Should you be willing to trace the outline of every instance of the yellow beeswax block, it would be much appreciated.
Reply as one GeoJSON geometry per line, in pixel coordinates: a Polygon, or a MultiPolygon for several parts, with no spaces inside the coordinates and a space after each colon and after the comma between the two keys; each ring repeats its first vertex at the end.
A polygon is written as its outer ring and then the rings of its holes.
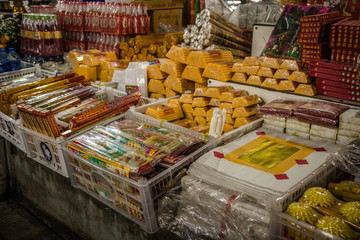
{"type": "Polygon", "coordinates": [[[193,112],[193,116],[198,117],[206,117],[206,115],[207,111],[211,108],[207,107],[196,107],[193,112]]]}
{"type": "MultiPolygon", "coordinates": [[[[109,72],[105,70],[101,70],[100,73],[99,78],[100,82],[108,82],[109,80],[108,78],[109,72]]],[[[111,82],[111,79],[110,80],[111,82]]]]}
{"type": "Polygon", "coordinates": [[[274,70],[272,68],[266,67],[260,67],[260,68],[257,74],[259,75],[257,76],[269,77],[273,77],[274,73],[274,70]]]}
{"type": "Polygon", "coordinates": [[[94,66],[90,66],[82,64],[79,67],[79,75],[81,75],[85,77],[85,79],[92,81],[97,81],[98,77],[97,76],[97,68],[94,66]]]}
{"type": "Polygon", "coordinates": [[[190,49],[182,48],[174,45],[174,46],[171,47],[169,51],[166,55],[166,57],[171,59],[185,64],[187,58],[190,53],[190,49]]]}
{"type": "Polygon", "coordinates": [[[110,61],[101,61],[100,66],[101,70],[106,70],[107,72],[110,67],[110,61]]]}
{"type": "Polygon", "coordinates": [[[246,56],[243,62],[243,65],[246,66],[259,66],[261,65],[261,61],[258,57],[252,56],[248,56],[247,58],[246,56]]]}
{"type": "Polygon", "coordinates": [[[290,77],[291,71],[290,71],[286,69],[277,69],[277,70],[274,75],[273,77],[277,79],[288,79],[290,77]]]}
{"type": "Polygon", "coordinates": [[[198,124],[199,125],[206,125],[207,122],[206,121],[205,117],[197,117],[197,115],[194,119],[198,124]]]}
{"type": "Polygon", "coordinates": [[[215,62],[213,63],[208,63],[204,71],[202,76],[204,77],[213,79],[226,82],[231,80],[233,74],[231,71],[234,62],[215,62]]]}
{"type": "Polygon", "coordinates": [[[187,128],[189,128],[197,126],[197,125],[196,121],[187,119],[180,119],[182,120],[178,120],[171,123],[187,128]]]}
{"type": "Polygon", "coordinates": [[[181,103],[187,103],[191,104],[193,100],[193,94],[191,93],[185,93],[181,95],[180,100],[181,103]]]}
{"type": "Polygon", "coordinates": [[[250,75],[252,76],[248,76],[250,77],[248,78],[246,83],[249,84],[254,85],[261,86],[264,80],[264,78],[256,75],[250,75]]]}
{"type": "Polygon", "coordinates": [[[310,83],[311,81],[311,80],[305,72],[298,71],[294,71],[290,76],[288,79],[288,80],[297,82],[302,83],[310,83]]]}
{"type": "Polygon", "coordinates": [[[182,104],[182,108],[184,112],[193,113],[194,109],[191,104],[182,104]]]}
{"type": "Polygon", "coordinates": [[[233,104],[229,103],[221,103],[219,109],[221,110],[225,109],[226,111],[226,113],[232,114],[233,112],[233,108],[230,106],[233,104]]]}
{"type": "Polygon", "coordinates": [[[192,107],[204,107],[208,106],[210,99],[211,98],[203,97],[195,97],[193,98],[192,107]]]}
{"type": "Polygon", "coordinates": [[[215,108],[212,108],[208,110],[206,114],[206,118],[208,122],[211,121],[212,115],[213,117],[213,112],[215,108]]]}
{"type": "Polygon", "coordinates": [[[195,82],[195,88],[206,88],[208,85],[207,81],[203,83],[201,83],[195,82]]]}
{"type": "Polygon", "coordinates": [[[308,96],[315,96],[317,93],[316,87],[314,85],[310,84],[299,84],[296,89],[295,92],[295,93],[308,96]]]}
{"type": "Polygon", "coordinates": [[[181,105],[180,99],[178,98],[174,98],[169,100],[169,104],[172,104],[181,105]]]}
{"type": "Polygon", "coordinates": [[[173,97],[177,95],[177,93],[169,88],[166,87],[165,90],[165,94],[167,99],[168,98],[173,97]]]}
{"type": "Polygon", "coordinates": [[[277,88],[277,90],[282,91],[295,91],[296,88],[298,84],[296,82],[288,80],[281,80],[277,88]]]}
{"type": "Polygon", "coordinates": [[[245,107],[235,108],[232,117],[235,118],[244,117],[248,117],[254,115],[258,113],[258,107],[256,106],[252,106],[250,107],[245,107]]]}
{"type": "Polygon", "coordinates": [[[260,66],[245,66],[245,71],[247,75],[257,75],[258,72],[260,68],[260,66]]]}
{"type": "Polygon", "coordinates": [[[202,76],[204,69],[198,67],[187,65],[184,70],[181,76],[182,76],[182,78],[186,79],[199,83],[205,83],[208,79],[202,76]]]}
{"type": "Polygon", "coordinates": [[[191,51],[186,61],[186,65],[197,66],[195,67],[205,68],[207,64],[213,62],[228,61],[232,61],[235,59],[230,51],[216,50],[204,50],[202,51],[191,51]]]}
{"type": "Polygon", "coordinates": [[[157,93],[161,94],[165,94],[165,88],[163,84],[164,81],[162,80],[154,79],[150,79],[149,83],[148,84],[148,88],[149,92],[157,93]]]}
{"type": "Polygon", "coordinates": [[[185,67],[185,65],[177,61],[176,61],[169,59],[165,59],[161,65],[160,68],[160,70],[171,75],[176,77],[180,77],[181,76],[183,71],[185,67]]]}
{"type": "Polygon", "coordinates": [[[204,134],[208,132],[209,130],[209,126],[208,126],[205,124],[207,123],[203,124],[190,128],[192,130],[200,133],[204,133],[204,134]]]}
{"type": "Polygon", "coordinates": [[[285,69],[295,71],[299,71],[300,69],[298,62],[295,60],[291,60],[287,59],[285,60],[284,60],[280,66],[281,69],[285,69]]]}
{"type": "Polygon", "coordinates": [[[235,120],[232,116],[232,114],[226,113],[225,118],[225,123],[228,124],[234,124],[235,120]]]}
{"type": "Polygon", "coordinates": [[[173,104],[169,105],[170,104],[166,104],[164,105],[152,106],[147,108],[145,112],[146,115],[159,119],[160,119],[168,121],[173,121],[184,117],[182,110],[180,105],[173,104]]]}
{"type": "Polygon", "coordinates": [[[169,75],[164,82],[164,86],[173,90],[177,92],[183,93],[188,90],[190,91],[194,91],[195,87],[194,86],[194,82],[184,79],[183,79],[179,77],[175,77],[171,75],[169,75]]]}
{"type": "Polygon", "coordinates": [[[229,86],[221,86],[219,87],[208,87],[205,93],[206,98],[207,97],[214,98],[220,98],[220,97],[223,91],[224,92],[228,91],[233,90],[233,87],[229,86]]]}
{"type": "Polygon", "coordinates": [[[78,62],[78,58],[81,54],[82,57],[83,53],[76,51],[70,51],[68,55],[68,62],[81,64],[82,62],[83,61],[78,62]]]}
{"type": "Polygon", "coordinates": [[[209,106],[218,107],[219,107],[221,103],[219,99],[214,98],[211,98],[210,102],[209,100],[209,106]]]}
{"type": "Polygon", "coordinates": [[[111,61],[115,61],[118,60],[118,59],[115,52],[105,52],[105,56],[111,60],[111,61]]]}
{"type": "Polygon", "coordinates": [[[79,72],[79,68],[80,64],[76,63],[74,63],[74,72],[79,75],[80,75],[79,72]]]}
{"type": "Polygon", "coordinates": [[[234,125],[230,124],[226,124],[226,122],[224,126],[223,132],[226,133],[231,131],[234,130],[234,125]]]}
{"type": "Polygon", "coordinates": [[[232,72],[239,73],[245,73],[245,64],[244,66],[243,62],[235,62],[231,70],[232,72]]]}
{"type": "Polygon", "coordinates": [[[261,67],[266,67],[274,69],[279,69],[282,62],[282,60],[274,58],[265,57],[263,58],[262,59],[261,67]]]}
{"type": "Polygon", "coordinates": [[[248,75],[245,73],[239,73],[237,72],[233,75],[232,80],[233,81],[235,82],[246,83],[247,79],[248,79],[248,75]]]}
{"type": "Polygon", "coordinates": [[[207,87],[202,87],[204,88],[196,88],[194,92],[194,96],[199,97],[205,97],[205,94],[207,90],[207,87]]]}
{"type": "Polygon", "coordinates": [[[266,78],[262,84],[261,86],[264,87],[273,89],[277,89],[279,82],[279,80],[274,78],[266,78]]]}
{"type": "Polygon", "coordinates": [[[194,118],[193,114],[188,112],[184,112],[185,118],[185,119],[194,120],[194,118]]]}
{"type": "Polygon", "coordinates": [[[236,128],[240,127],[249,123],[258,119],[259,119],[259,117],[255,115],[254,116],[246,117],[244,117],[236,118],[234,126],[236,128]]]}
{"type": "Polygon", "coordinates": [[[165,95],[163,94],[155,93],[151,93],[150,96],[150,98],[158,99],[161,98],[165,98],[165,95]]]}
{"type": "Polygon", "coordinates": [[[148,79],[165,79],[167,76],[168,75],[160,70],[160,65],[149,65],[147,68],[147,75],[148,79]]]}
{"type": "Polygon", "coordinates": [[[243,90],[229,90],[231,91],[223,92],[222,93],[220,97],[220,101],[223,102],[228,102],[232,103],[233,99],[237,97],[248,96],[247,91],[243,90]]]}
{"type": "Polygon", "coordinates": [[[97,56],[89,54],[84,54],[83,57],[83,63],[89,66],[96,66],[100,65],[101,61],[105,60],[105,59],[109,61],[111,60],[103,56],[97,56]]]}
{"type": "Polygon", "coordinates": [[[232,103],[232,108],[248,107],[249,106],[262,102],[260,98],[259,98],[257,94],[252,95],[246,96],[234,98],[233,102],[232,103]]]}

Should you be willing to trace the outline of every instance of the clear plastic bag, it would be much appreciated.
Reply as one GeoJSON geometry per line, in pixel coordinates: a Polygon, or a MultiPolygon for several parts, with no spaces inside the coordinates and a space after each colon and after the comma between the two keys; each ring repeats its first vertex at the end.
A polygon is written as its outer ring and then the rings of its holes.
{"type": "Polygon", "coordinates": [[[328,158],[328,160],[332,162],[335,166],[342,170],[358,177],[360,177],[360,139],[353,141],[347,145],[343,147],[337,151],[331,154],[328,158]]]}

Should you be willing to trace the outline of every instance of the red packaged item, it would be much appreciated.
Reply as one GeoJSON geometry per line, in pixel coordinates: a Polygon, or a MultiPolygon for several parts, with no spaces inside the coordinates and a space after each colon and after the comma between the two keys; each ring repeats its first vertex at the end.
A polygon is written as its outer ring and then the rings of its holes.
{"type": "Polygon", "coordinates": [[[349,107],[333,103],[326,102],[320,101],[311,101],[299,107],[295,107],[295,116],[296,114],[297,113],[308,114],[308,115],[320,117],[325,118],[336,119],[340,114],[349,109],[349,107]]]}
{"type": "Polygon", "coordinates": [[[298,112],[295,112],[295,114],[296,118],[300,121],[318,125],[332,128],[336,128],[338,123],[338,120],[336,119],[331,119],[319,116],[316,116],[302,113],[298,112]]]}
{"type": "Polygon", "coordinates": [[[268,114],[275,115],[283,117],[289,117],[293,115],[293,110],[297,107],[302,106],[305,102],[289,100],[275,100],[265,105],[264,105],[259,108],[259,113],[262,114],[268,114]]]}

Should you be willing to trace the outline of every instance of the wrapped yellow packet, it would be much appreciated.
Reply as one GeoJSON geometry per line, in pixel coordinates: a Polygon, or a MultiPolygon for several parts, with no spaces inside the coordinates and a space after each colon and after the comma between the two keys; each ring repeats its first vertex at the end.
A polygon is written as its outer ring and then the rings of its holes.
{"type": "Polygon", "coordinates": [[[191,51],[186,61],[187,66],[188,65],[204,68],[206,67],[208,63],[214,62],[227,61],[233,61],[234,59],[232,54],[230,51],[216,50],[205,50],[203,51],[191,51]]]}
{"type": "Polygon", "coordinates": [[[231,106],[233,108],[247,107],[252,105],[257,104],[262,102],[258,95],[255,94],[253,95],[246,96],[234,98],[233,102],[231,106]]]}
{"type": "Polygon", "coordinates": [[[210,102],[209,100],[209,106],[218,107],[219,107],[221,103],[219,99],[214,98],[211,98],[210,102]]]}
{"type": "Polygon", "coordinates": [[[223,91],[224,92],[228,91],[233,90],[233,87],[229,86],[221,86],[219,87],[211,87],[207,88],[206,93],[205,91],[205,96],[211,98],[220,98],[223,91]]]}
{"type": "Polygon", "coordinates": [[[210,99],[211,98],[203,97],[195,97],[193,98],[192,107],[204,107],[208,106],[210,99]]]}
{"type": "Polygon", "coordinates": [[[171,107],[169,104],[165,104],[167,105],[163,105],[148,107],[145,112],[146,115],[159,119],[170,121],[176,120],[184,117],[182,110],[180,105],[172,104],[171,103],[171,107]]]}
{"type": "Polygon", "coordinates": [[[194,118],[193,114],[188,112],[184,112],[185,118],[190,120],[194,120],[194,118]]]}
{"type": "Polygon", "coordinates": [[[207,80],[208,79],[202,76],[204,69],[198,67],[187,65],[184,70],[182,74],[182,78],[186,79],[191,80],[198,83],[205,83],[207,80]]]}
{"type": "Polygon", "coordinates": [[[164,86],[173,90],[177,92],[183,93],[188,90],[190,91],[194,91],[194,82],[184,79],[183,79],[179,77],[175,77],[171,75],[169,75],[164,82],[164,86]]]}
{"type": "Polygon", "coordinates": [[[264,87],[273,89],[277,89],[278,85],[280,80],[273,78],[266,78],[262,84],[261,86],[264,87]]]}
{"type": "Polygon", "coordinates": [[[201,83],[195,82],[195,88],[206,88],[208,85],[207,81],[203,83],[201,83]]]}
{"type": "Polygon", "coordinates": [[[245,64],[244,66],[243,62],[235,62],[231,70],[232,72],[239,73],[245,73],[245,64]]]}
{"type": "Polygon", "coordinates": [[[202,87],[204,88],[196,88],[194,92],[194,96],[199,97],[205,97],[205,94],[207,90],[207,87],[202,87]]]}
{"type": "Polygon", "coordinates": [[[286,69],[278,69],[275,73],[273,77],[277,79],[288,79],[290,77],[291,71],[290,71],[286,69]]]}
{"type": "Polygon", "coordinates": [[[258,72],[260,68],[260,66],[245,66],[245,71],[247,75],[257,75],[258,72]]]}
{"type": "Polygon", "coordinates": [[[273,77],[274,75],[274,70],[272,68],[266,67],[260,67],[260,68],[257,74],[259,75],[257,76],[268,77],[273,77]]]}
{"type": "Polygon", "coordinates": [[[261,86],[264,80],[264,78],[256,75],[250,75],[252,76],[248,76],[250,77],[248,78],[246,83],[249,84],[254,85],[261,86]]]}
{"type": "Polygon", "coordinates": [[[305,72],[295,71],[289,76],[288,80],[297,82],[302,83],[311,83],[311,80],[305,72]]]}
{"type": "Polygon", "coordinates": [[[190,53],[190,49],[182,48],[174,45],[174,46],[171,47],[169,51],[166,55],[166,57],[171,59],[185,64],[187,58],[190,53]]]}
{"type": "Polygon", "coordinates": [[[258,109],[257,106],[252,106],[248,107],[245,107],[235,108],[232,116],[234,118],[246,117],[254,115],[258,113],[258,109]]]}
{"type": "Polygon", "coordinates": [[[148,84],[148,88],[149,92],[162,94],[163,96],[165,93],[165,88],[163,84],[163,80],[151,79],[150,80],[148,84]]]}
{"type": "Polygon", "coordinates": [[[226,82],[231,80],[232,76],[232,74],[231,70],[234,63],[235,62],[215,62],[213,63],[208,63],[204,71],[202,76],[204,77],[213,79],[226,82]]]}
{"type": "Polygon", "coordinates": [[[193,116],[198,117],[206,117],[206,115],[207,111],[211,108],[207,107],[196,107],[193,112],[193,116]]]}
{"type": "Polygon", "coordinates": [[[243,90],[229,90],[231,91],[223,92],[221,93],[220,100],[222,102],[228,102],[232,103],[234,98],[244,96],[248,96],[247,91],[243,90]]]}
{"type": "Polygon", "coordinates": [[[261,61],[258,57],[252,56],[248,56],[247,58],[246,56],[243,62],[243,65],[246,66],[259,66],[261,65],[261,61]]]}
{"type": "Polygon", "coordinates": [[[235,119],[231,116],[233,115],[229,113],[226,113],[225,118],[225,123],[227,124],[231,124],[232,126],[235,122],[235,119]]]}
{"type": "Polygon", "coordinates": [[[221,110],[225,109],[226,111],[226,113],[230,114],[234,113],[233,112],[232,104],[230,103],[221,103],[219,109],[221,110]]]}
{"type": "Polygon", "coordinates": [[[185,65],[179,62],[169,59],[165,59],[161,65],[160,68],[160,70],[171,75],[176,77],[180,77],[181,76],[183,71],[185,67],[185,65]]]}
{"type": "Polygon", "coordinates": [[[176,96],[178,94],[176,92],[167,87],[165,89],[165,94],[166,98],[168,98],[176,96]]]}
{"type": "Polygon", "coordinates": [[[206,121],[205,117],[200,117],[196,116],[194,119],[197,123],[199,125],[206,125],[207,122],[206,121]]]}
{"type": "Polygon", "coordinates": [[[160,65],[149,65],[147,68],[147,75],[148,79],[165,79],[167,76],[168,75],[160,70],[160,65]]]}
{"type": "Polygon", "coordinates": [[[181,105],[180,99],[178,98],[174,98],[169,100],[169,104],[172,104],[181,105]]]}
{"type": "Polygon", "coordinates": [[[262,60],[261,67],[265,67],[275,69],[279,69],[282,62],[282,60],[274,58],[264,57],[262,60]]]}
{"type": "Polygon", "coordinates": [[[215,108],[210,108],[206,113],[206,119],[208,122],[211,121],[212,115],[213,117],[213,112],[215,108]]]}
{"type": "Polygon", "coordinates": [[[206,123],[201,125],[200,125],[190,128],[192,130],[200,133],[204,133],[204,134],[208,132],[209,130],[209,126],[206,125],[206,123]]]}
{"type": "Polygon", "coordinates": [[[317,94],[317,90],[315,86],[311,84],[299,84],[296,89],[295,92],[295,93],[308,96],[315,96],[317,94]]]}
{"type": "Polygon", "coordinates": [[[259,117],[255,115],[254,116],[246,117],[244,117],[236,118],[234,126],[236,128],[240,127],[249,123],[258,119],[259,119],[259,117]]]}
{"type": "Polygon", "coordinates": [[[226,124],[226,122],[224,126],[223,132],[226,133],[231,131],[234,130],[234,125],[230,124],[226,124]]]}
{"type": "Polygon", "coordinates": [[[282,91],[295,91],[296,88],[298,84],[296,82],[288,80],[281,80],[277,88],[277,90],[282,91]]]}
{"type": "Polygon", "coordinates": [[[181,95],[180,100],[181,103],[186,103],[191,104],[193,100],[193,96],[194,97],[192,93],[185,93],[181,95]]]}
{"type": "Polygon", "coordinates": [[[182,104],[182,108],[184,112],[193,113],[194,109],[192,106],[192,104],[182,104]]]}
{"type": "Polygon", "coordinates": [[[245,73],[239,73],[237,72],[233,75],[232,80],[233,81],[235,82],[246,83],[247,79],[248,79],[248,75],[245,73]]]}
{"type": "Polygon", "coordinates": [[[158,99],[161,98],[165,98],[165,95],[163,94],[155,93],[151,93],[150,96],[150,98],[158,99]]]}
{"type": "Polygon", "coordinates": [[[281,69],[285,69],[295,71],[299,71],[300,69],[299,63],[295,60],[291,60],[287,59],[285,60],[284,60],[280,66],[281,69]]]}

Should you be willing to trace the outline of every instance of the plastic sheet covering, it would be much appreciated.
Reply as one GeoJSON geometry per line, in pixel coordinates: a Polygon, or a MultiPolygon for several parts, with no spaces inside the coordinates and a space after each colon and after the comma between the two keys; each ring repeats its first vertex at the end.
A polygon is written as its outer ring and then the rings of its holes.
{"type": "Polygon", "coordinates": [[[231,11],[229,7],[225,1],[223,0],[206,0],[205,3],[205,7],[212,10],[218,14],[226,19],[228,19],[231,14],[231,11]]]}
{"type": "Polygon", "coordinates": [[[360,176],[360,139],[353,141],[347,145],[342,147],[342,148],[335,152],[330,155],[328,159],[330,161],[337,167],[342,170],[358,177],[360,176]]]}
{"type": "Polygon", "coordinates": [[[268,231],[270,220],[269,212],[265,207],[258,204],[254,198],[245,194],[229,190],[213,185],[208,184],[200,179],[193,176],[186,176],[181,179],[182,187],[181,194],[179,188],[170,191],[162,200],[160,204],[160,209],[159,222],[161,227],[165,228],[186,239],[266,239],[268,235],[268,231]]]}

